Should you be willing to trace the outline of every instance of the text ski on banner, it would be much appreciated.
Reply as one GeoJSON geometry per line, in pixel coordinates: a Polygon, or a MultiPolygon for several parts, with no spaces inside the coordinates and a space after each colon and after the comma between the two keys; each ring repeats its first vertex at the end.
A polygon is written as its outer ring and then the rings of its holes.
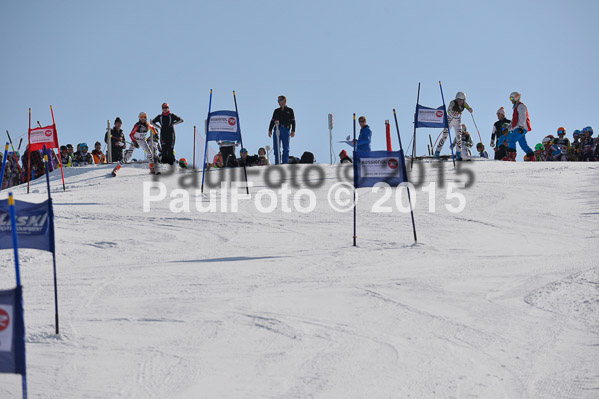
{"type": "MultiPolygon", "coordinates": [[[[52,246],[50,236],[50,216],[48,200],[38,204],[15,200],[15,204],[17,216],[16,221],[19,243],[19,247],[37,249],[41,250],[52,251],[52,246]]],[[[9,249],[13,247],[12,238],[12,231],[10,219],[8,200],[0,200],[0,249],[9,249]]]]}
{"type": "Polygon", "coordinates": [[[445,117],[445,107],[441,106],[437,108],[431,108],[427,107],[417,104],[417,111],[415,123],[415,128],[447,128],[447,120],[445,117]]]}
{"type": "Polygon", "coordinates": [[[383,182],[389,184],[389,186],[394,187],[408,181],[406,172],[404,155],[402,150],[398,151],[358,151],[354,152],[354,161],[353,165],[354,171],[354,184],[355,188],[366,187],[373,187],[376,183],[383,182]]]}

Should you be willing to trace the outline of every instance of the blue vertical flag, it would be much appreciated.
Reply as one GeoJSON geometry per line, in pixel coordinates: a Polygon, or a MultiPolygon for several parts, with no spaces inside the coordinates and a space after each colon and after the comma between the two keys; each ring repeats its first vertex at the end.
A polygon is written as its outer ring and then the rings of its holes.
{"type": "Polygon", "coordinates": [[[356,151],[353,153],[354,157],[353,165],[354,171],[354,188],[367,187],[371,187],[380,182],[386,183],[393,187],[408,181],[403,150],[398,151],[356,151]]]}
{"type": "Polygon", "coordinates": [[[16,289],[0,291],[0,373],[12,373],[25,375],[25,333],[22,298],[22,287],[18,285],[16,289]]]}

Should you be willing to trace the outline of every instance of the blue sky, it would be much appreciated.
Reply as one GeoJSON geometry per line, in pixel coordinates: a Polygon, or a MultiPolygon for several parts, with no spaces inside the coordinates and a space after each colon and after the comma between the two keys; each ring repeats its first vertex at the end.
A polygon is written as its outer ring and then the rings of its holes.
{"type": "MultiPolygon", "coordinates": [[[[120,116],[128,134],[141,110],[157,116],[162,102],[170,102],[171,110],[186,121],[177,127],[177,156],[192,159],[193,125],[201,129],[206,116],[210,89],[214,90],[213,109],[234,109],[232,90],[237,93],[244,144],[252,154],[268,143],[267,128],[279,94],[285,94],[297,117],[297,134],[291,144],[291,155],[300,156],[304,150],[313,152],[318,162],[329,162],[327,113],[334,113],[334,140],[339,141],[352,132],[352,113],[366,116],[373,131],[373,149],[385,149],[384,120],[393,118],[392,109],[397,109],[404,147],[410,142],[418,82],[422,83],[421,104],[433,107],[441,104],[437,81],[442,80],[447,103],[459,91],[465,91],[484,142],[488,146],[496,110],[503,105],[511,116],[510,91],[518,90],[529,108],[533,129],[527,138],[531,146],[564,125],[570,138],[573,130],[598,125],[599,93],[597,20],[599,1],[470,1],[466,2],[340,1],[100,1],[56,1],[5,1],[0,4],[0,41],[3,52],[0,79],[0,129],[9,130],[14,138],[27,132],[28,108],[32,108],[34,123],[51,124],[49,104],[53,105],[61,144],[103,141],[106,122],[120,116]]],[[[418,129],[419,144],[439,134],[435,129],[418,129]]],[[[469,114],[463,115],[475,142],[479,139],[469,114]]],[[[335,143],[336,153],[347,146],[335,143]]],[[[426,152],[424,144],[418,152],[426,152]]]]}

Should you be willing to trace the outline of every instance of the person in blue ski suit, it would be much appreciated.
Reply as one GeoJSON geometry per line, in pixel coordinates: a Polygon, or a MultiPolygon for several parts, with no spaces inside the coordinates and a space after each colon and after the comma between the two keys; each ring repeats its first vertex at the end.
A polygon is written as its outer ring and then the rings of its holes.
{"type": "Polygon", "coordinates": [[[367,124],[365,116],[359,116],[358,120],[360,127],[360,131],[358,139],[356,141],[356,151],[364,151],[371,152],[371,141],[372,133],[370,128],[367,124]]]}

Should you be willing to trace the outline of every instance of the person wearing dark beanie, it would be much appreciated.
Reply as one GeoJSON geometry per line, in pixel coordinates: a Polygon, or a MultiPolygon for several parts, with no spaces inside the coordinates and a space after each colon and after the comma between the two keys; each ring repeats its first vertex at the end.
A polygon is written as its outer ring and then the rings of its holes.
{"type": "Polygon", "coordinates": [[[125,137],[121,128],[122,124],[120,117],[116,117],[114,123],[114,127],[108,133],[107,131],[105,137],[105,141],[108,145],[109,141],[109,133],[110,133],[110,143],[108,157],[109,162],[116,162],[120,161],[123,157],[123,148],[126,146],[125,137]]]}

